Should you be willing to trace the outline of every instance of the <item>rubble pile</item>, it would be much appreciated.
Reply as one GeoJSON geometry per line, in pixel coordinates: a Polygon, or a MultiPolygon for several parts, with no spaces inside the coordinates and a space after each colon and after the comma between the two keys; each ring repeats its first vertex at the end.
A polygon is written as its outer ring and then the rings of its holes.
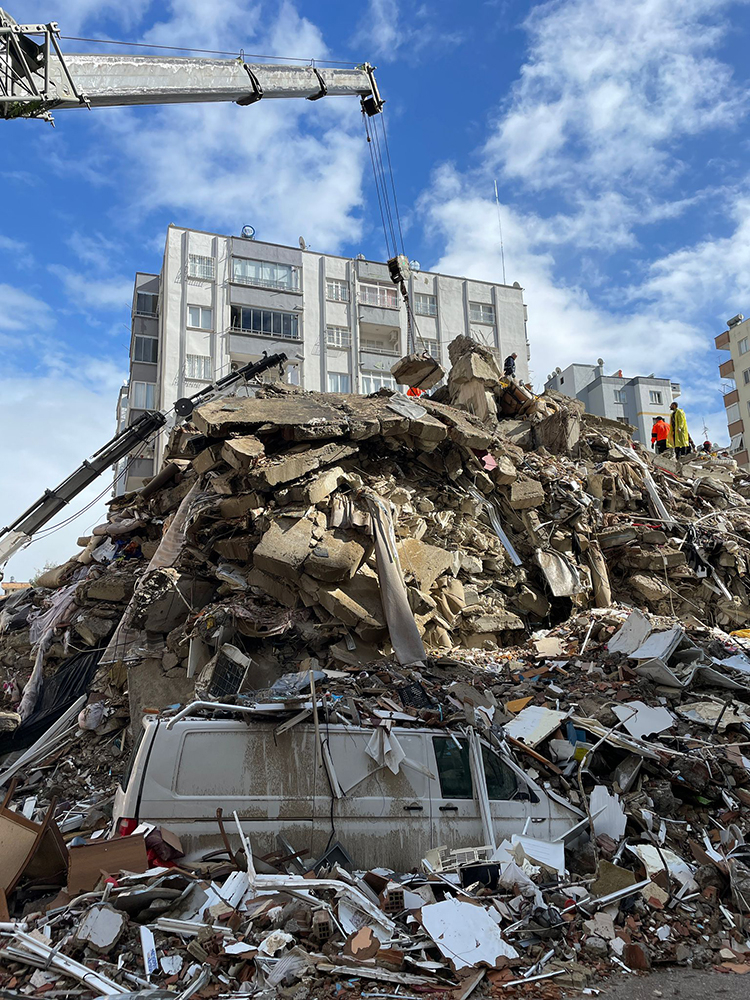
{"type": "Polygon", "coordinates": [[[632,444],[626,426],[587,415],[574,399],[532,391],[500,373],[492,353],[458,337],[447,384],[417,401],[386,390],[370,397],[311,393],[274,383],[204,404],[172,432],[162,471],[142,491],[112,500],[108,520],[80,542],[83,551],[0,604],[0,652],[6,702],[0,717],[1,784],[9,788],[0,823],[29,837],[29,848],[3,865],[0,988],[46,990],[73,978],[98,995],[158,987],[188,997],[230,992],[319,996],[329,980],[430,989],[465,999],[474,988],[500,994],[515,980],[579,987],[614,968],[641,970],[666,961],[748,972],[750,753],[750,703],[744,629],[749,617],[750,481],[728,460],[655,456],[632,444]],[[111,827],[111,795],[129,746],[128,713],[136,733],[144,711],[173,717],[198,700],[209,716],[283,720],[291,732],[301,718],[385,731],[396,748],[400,730],[427,729],[499,755],[529,776],[527,799],[544,794],[570,808],[570,828],[557,840],[536,838],[530,812],[515,832],[495,837],[485,781],[473,784],[485,842],[439,845],[403,870],[358,870],[358,858],[305,857],[298,845],[259,860],[241,830],[228,829],[226,857],[212,862],[188,860],[172,832],[147,826],[120,838],[111,827]]]}

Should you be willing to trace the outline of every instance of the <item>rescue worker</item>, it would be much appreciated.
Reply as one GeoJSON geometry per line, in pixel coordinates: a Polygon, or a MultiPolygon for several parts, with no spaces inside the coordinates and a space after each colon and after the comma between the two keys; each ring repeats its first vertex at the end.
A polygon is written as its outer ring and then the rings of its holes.
{"type": "Polygon", "coordinates": [[[418,387],[410,387],[407,391],[406,395],[410,397],[420,397],[424,392],[424,390],[418,387]]]}
{"type": "Polygon", "coordinates": [[[668,439],[668,447],[673,448],[675,457],[681,457],[689,454],[689,436],[686,416],[683,410],[678,406],[677,402],[673,402],[670,406],[671,413],[670,424],[668,439]]]}
{"type": "Polygon", "coordinates": [[[705,440],[703,444],[702,449],[705,454],[710,454],[712,450],[712,445],[710,440],[705,440]]]}
{"type": "Polygon", "coordinates": [[[505,359],[504,364],[504,373],[506,377],[515,377],[516,373],[516,365],[517,353],[514,352],[505,359]]]}
{"type": "Polygon", "coordinates": [[[663,417],[659,416],[653,420],[651,442],[657,454],[661,454],[665,452],[667,447],[667,440],[669,432],[669,427],[663,417]]]}

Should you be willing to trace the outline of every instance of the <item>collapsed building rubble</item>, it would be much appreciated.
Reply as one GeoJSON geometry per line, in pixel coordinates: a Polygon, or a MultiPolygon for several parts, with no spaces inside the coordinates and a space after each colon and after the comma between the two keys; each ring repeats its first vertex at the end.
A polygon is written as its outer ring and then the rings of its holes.
{"type": "MultiPolygon", "coordinates": [[[[611,969],[642,970],[667,961],[748,972],[750,892],[748,833],[750,704],[743,630],[750,612],[748,479],[728,460],[655,457],[632,445],[626,427],[585,414],[574,399],[533,392],[501,374],[492,353],[458,337],[447,383],[419,402],[385,391],[370,397],[311,393],[273,384],[208,403],[172,432],[163,469],[144,490],[111,501],[108,520],[81,541],[82,552],[1,604],[0,662],[5,672],[1,784],[8,788],[0,828],[26,845],[2,863],[1,988],[44,988],[73,979],[96,995],[160,988],[184,996],[283,991],[297,982],[316,996],[327,978],[435,990],[464,999],[475,988],[496,993],[545,978],[559,985],[582,986],[611,969]],[[287,740],[304,724],[373,729],[371,758],[386,784],[404,756],[397,731],[449,733],[465,760],[480,834],[473,843],[436,843],[403,870],[362,870],[342,831],[337,851],[314,856],[281,836],[277,853],[259,852],[239,824],[218,820],[227,850],[219,860],[196,860],[168,827],[113,831],[111,796],[126,759],[128,716],[136,738],[144,710],[171,722],[194,715],[229,719],[235,709],[250,725],[270,719],[287,740]],[[536,838],[531,809],[517,831],[500,836],[482,764],[483,746],[515,763],[545,795],[570,807],[570,826],[558,837],[536,838]]],[[[323,768],[333,817],[337,773],[324,739],[318,739],[310,768],[323,768]]]]}

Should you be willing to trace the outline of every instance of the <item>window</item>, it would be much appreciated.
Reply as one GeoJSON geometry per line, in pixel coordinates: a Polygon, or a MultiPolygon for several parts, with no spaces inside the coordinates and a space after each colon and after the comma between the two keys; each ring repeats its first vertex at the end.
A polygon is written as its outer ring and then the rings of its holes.
{"type": "Polygon", "coordinates": [[[651,390],[649,393],[649,399],[650,403],[661,406],[663,402],[662,393],[661,391],[657,391],[651,390]]]}
{"type": "Polygon", "coordinates": [[[326,296],[328,300],[335,301],[348,302],[350,297],[349,292],[349,284],[345,281],[336,279],[328,278],[326,282],[326,296]]]}
{"type": "Polygon", "coordinates": [[[739,341],[738,346],[740,355],[746,353],[750,350],[749,339],[746,337],[739,341]]]}
{"type": "Polygon", "coordinates": [[[628,424],[629,422],[628,418],[625,416],[618,416],[617,419],[620,423],[621,422],[625,424],[628,424]]]}
{"type": "Polygon", "coordinates": [[[186,357],[186,378],[190,379],[212,381],[212,368],[210,356],[188,354],[186,357]]]}
{"type": "Polygon", "coordinates": [[[155,383],[133,382],[131,385],[129,394],[130,406],[135,409],[153,409],[155,404],[155,383]]]}
{"type": "Polygon", "coordinates": [[[397,293],[395,288],[389,287],[384,285],[366,284],[362,283],[359,288],[360,294],[360,300],[363,304],[385,308],[398,309],[398,304],[397,293]]]}
{"type": "Polygon", "coordinates": [[[743,376],[744,384],[749,384],[750,382],[750,369],[747,369],[743,371],[743,376]]]}
{"type": "Polygon", "coordinates": [[[189,254],[189,269],[188,271],[189,277],[193,277],[212,280],[215,276],[215,261],[213,257],[193,254],[189,254]]]}
{"type": "Polygon", "coordinates": [[[158,339],[151,337],[135,336],[133,360],[139,362],[156,363],[158,356],[158,339]]]}
{"type": "Polygon", "coordinates": [[[298,274],[298,268],[288,264],[244,259],[240,258],[232,258],[232,282],[276,289],[296,291],[299,285],[298,274]]]}
{"type": "Polygon", "coordinates": [[[426,351],[429,355],[437,360],[440,360],[440,350],[437,341],[423,338],[418,341],[418,351],[426,351]]]}
{"type": "Polygon", "coordinates": [[[398,349],[396,344],[390,341],[373,338],[360,337],[360,346],[361,350],[376,354],[389,355],[398,356],[398,349]]]}
{"type": "Polygon", "coordinates": [[[335,393],[349,393],[351,390],[351,376],[347,373],[340,373],[328,372],[328,391],[335,393]]]}
{"type": "Polygon", "coordinates": [[[442,799],[473,799],[473,786],[470,767],[468,741],[461,739],[458,747],[452,738],[438,737],[433,737],[433,744],[437,766],[442,799]]]}
{"type": "Polygon", "coordinates": [[[135,311],[136,315],[145,316],[157,316],[158,294],[154,293],[136,292],[136,306],[135,311]]]}
{"type": "Polygon", "coordinates": [[[730,424],[734,423],[740,419],[740,408],[738,403],[734,403],[726,408],[726,415],[727,423],[730,424]]]}
{"type": "Polygon", "coordinates": [[[564,380],[564,376],[561,376],[559,381],[561,385],[564,384],[565,378],[564,380]]]}
{"type": "Polygon", "coordinates": [[[515,795],[518,788],[517,780],[514,772],[505,762],[488,748],[482,745],[482,757],[489,800],[511,800],[515,795]]]}
{"type": "Polygon", "coordinates": [[[326,326],[326,346],[333,348],[348,349],[351,344],[351,337],[349,329],[345,327],[326,326]]]}
{"type": "Polygon", "coordinates": [[[288,385],[301,386],[301,374],[299,365],[291,365],[285,370],[284,380],[288,385]]]}
{"type": "Polygon", "coordinates": [[[272,337],[280,337],[290,339],[300,339],[298,315],[292,313],[288,313],[241,306],[231,306],[231,325],[233,330],[272,337]]]}
{"type": "Polygon", "coordinates": [[[625,395],[625,390],[621,389],[614,389],[614,398],[616,403],[625,403],[626,400],[625,395]]]}
{"type": "Polygon", "coordinates": [[[420,293],[415,293],[414,300],[414,304],[415,312],[420,315],[433,316],[437,316],[437,300],[435,295],[420,293]]]}
{"type": "Polygon", "coordinates": [[[490,304],[470,302],[470,322],[475,323],[490,324],[494,325],[495,321],[495,311],[494,306],[490,304]]]}
{"type": "Polygon", "coordinates": [[[744,437],[742,433],[730,437],[729,451],[733,454],[744,449],[744,437]]]}
{"type": "Polygon", "coordinates": [[[188,327],[206,330],[211,330],[213,327],[212,310],[210,307],[196,306],[188,306],[188,327]]]}
{"type": "Polygon", "coordinates": [[[377,392],[382,388],[387,388],[395,390],[397,386],[394,378],[390,375],[372,372],[367,373],[363,373],[361,380],[362,388],[362,392],[367,395],[377,392]]]}

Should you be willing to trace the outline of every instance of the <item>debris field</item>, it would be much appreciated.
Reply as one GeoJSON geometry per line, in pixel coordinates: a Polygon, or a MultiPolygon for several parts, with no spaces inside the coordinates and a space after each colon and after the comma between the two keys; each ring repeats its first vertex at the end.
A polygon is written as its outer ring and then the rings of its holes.
{"type": "MultiPolygon", "coordinates": [[[[750,971],[750,830],[750,657],[747,653],[750,482],[729,459],[656,457],[631,441],[627,426],[585,414],[577,401],[550,393],[540,397],[501,373],[491,351],[458,337],[446,384],[417,400],[385,390],[371,397],[319,394],[265,382],[207,403],[172,431],[161,472],[143,490],[110,501],[108,519],[80,542],[80,553],[0,603],[0,650],[5,699],[0,719],[0,845],[0,989],[26,995],[79,996],[389,996],[550,995],[592,987],[601,977],[675,963],[739,974],[750,971]],[[260,850],[231,801],[216,822],[225,850],[202,858],[170,828],[147,820],[115,829],[112,803],[145,714],[154,721],[243,719],[248,729],[274,723],[280,747],[313,724],[316,737],[307,765],[325,789],[319,814],[323,843],[347,795],[321,733],[331,725],[372,732],[369,766],[387,789],[410,764],[404,748],[412,731],[452,739],[470,775],[471,842],[434,842],[404,865],[362,864],[339,823],[335,849],[311,852],[288,838],[279,819],[277,851],[260,850]],[[537,837],[530,801],[564,805],[571,821],[558,837],[537,837]],[[515,767],[513,791],[495,795],[483,753],[515,767]]],[[[445,775],[428,774],[431,790],[445,775]]]]}

